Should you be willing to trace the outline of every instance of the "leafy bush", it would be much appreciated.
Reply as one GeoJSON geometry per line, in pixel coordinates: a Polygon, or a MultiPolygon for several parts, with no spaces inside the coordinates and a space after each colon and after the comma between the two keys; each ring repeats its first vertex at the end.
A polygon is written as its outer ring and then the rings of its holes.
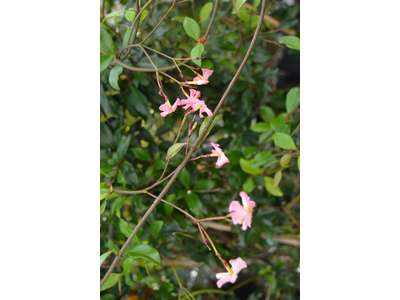
{"type": "Polygon", "coordinates": [[[142,3],[103,1],[100,35],[101,151],[100,171],[101,255],[101,299],[195,299],[221,298],[232,299],[295,299],[299,297],[299,182],[300,160],[299,130],[300,124],[299,111],[300,87],[278,88],[280,57],[299,51],[299,39],[293,35],[298,29],[298,5],[289,6],[279,1],[270,6],[263,1],[256,0],[252,3],[223,1],[219,2],[163,1],[142,3]],[[252,220],[250,228],[236,222],[234,210],[229,211],[231,203],[244,197],[243,190],[257,205],[251,210],[252,220]],[[227,261],[241,257],[247,264],[233,284],[227,282],[218,290],[216,274],[231,270],[227,261]],[[174,108],[175,99],[189,99],[190,90],[202,92],[200,98],[214,114],[204,113],[202,119],[194,104],[186,109],[184,103],[174,108]],[[247,60],[245,59],[258,23],[262,33],[254,38],[255,46],[247,60]],[[230,91],[219,112],[215,110],[226,90],[230,91]],[[236,82],[232,81],[242,61],[245,65],[236,82]],[[223,158],[223,152],[230,162],[219,166],[215,163],[223,158]],[[161,193],[163,200],[152,211],[152,205],[161,193]],[[207,80],[200,69],[214,70],[207,80]],[[261,7],[268,9],[268,13],[260,20],[261,7]],[[169,113],[161,117],[160,105],[169,113]],[[203,142],[195,149],[196,141],[203,142]]]}

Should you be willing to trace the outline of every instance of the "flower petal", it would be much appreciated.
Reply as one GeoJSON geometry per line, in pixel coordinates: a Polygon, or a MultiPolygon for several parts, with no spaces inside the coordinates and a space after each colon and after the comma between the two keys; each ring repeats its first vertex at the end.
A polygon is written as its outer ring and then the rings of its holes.
{"type": "Polygon", "coordinates": [[[203,75],[206,80],[213,74],[214,70],[204,69],[202,69],[202,71],[203,75]]]}
{"type": "MultiPolygon", "coordinates": [[[[223,272],[225,273],[218,273],[216,274],[216,278],[220,280],[217,281],[217,284],[218,288],[221,288],[224,284],[228,282],[232,282],[230,274],[227,272],[223,272]]],[[[237,276],[236,277],[237,279],[237,276]]]]}
{"type": "Polygon", "coordinates": [[[243,191],[241,191],[240,194],[239,194],[242,200],[243,206],[247,209],[251,208],[251,211],[256,205],[257,204],[253,201],[251,201],[248,195],[248,194],[243,191]]]}
{"type": "Polygon", "coordinates": [[[237,275],[242,269],[247,268],[247,265],[242,258],[238,257],[237,259],[233,259],[228,262],[232,265],[232,269],[233,273],[237,275]]]}

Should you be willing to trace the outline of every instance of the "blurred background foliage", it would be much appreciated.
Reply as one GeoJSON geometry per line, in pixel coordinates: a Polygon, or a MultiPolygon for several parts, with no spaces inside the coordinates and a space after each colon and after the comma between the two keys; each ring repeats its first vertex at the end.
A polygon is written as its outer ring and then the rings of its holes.
{"type": "MultiPolygon", "coordinates": [[[[211,153],[210,141],[219,143],[231,162],[218,169],[215,165],[216,157],[189,162],[168,193],[167,200],[201,218],[227,215],[231,200],[240,200],[239,192],[244,190],[257,205],[254,211],[252,227],[246,231],[225,221],[215,221],[205,226],[222,256],[227,260],[241,256],[247,263],[249,268],[243,270],[235,284],[228,284],[217,290],[215,273],[225,271],[215,254],[206,248],[197,229],[182,213],[163,203],[157,206],[128,248],[132,249],[140,244],[151,245],[161,254],[162,267],[152,260],[125,256],[121,259],[113,275],[101,289],[101,299],[179,299],[180,284],[192,293],[192,297],[182,293],[181,299],[188,297],[199,299],[299,299],[299,255],[300,235],[299,202],[300,151],[299,82],[299,52],[277,42],[284,36],[299,36],[299,5],[293,1],[275,1],[264,19],[262,34],[242,73],[219,114],[220,118],[194,156],[211,153]],[[292,138],[294,146],[276,132],[292,138]]],[[[100,152],[101,226],[100,247],[103,260],[100,274],[102,279],[114,257],[154,199],[145,194],[132,195],[110,194],[108,186],[111,179],[114,189],[136,190],[145,188],[156,182],[164,169],[166,153],[174,141],[184,114],[180,108],[164,118],[160,116],[159,106],[166,101],[159,95],[154,72],[138,72],[117,68],[110,53],[102,51],[100,82],[100,131],[101,137],[100,152]]],[[[219,1],[215,19],[202,54],[201,67],[215,70],[209,84],[198,88],[208,107],[213,110],[233,77],[248,48],[258,20],[260,1],[248,0],[236,14],[234,1],[219,1]]],[[[214,2],[195,0],[176,6],[145,44],[172,57],[189,57],[197,42],[185,32],[182,22],[186,16],[193,19],[200,25],[202,37],[210,21],[214,2]]],[[[100,26],[111,37],[117,51],[127,44],[127,35],[132,23],[122,12],[105,20],[100,26]]],[[[137,41],[141,40],[160,20],[173,1],[156,0],[149,5],[147,14],[140,24],[137,41]]],[[[136,2],[106,0],[101,2],[101,21],[110,13],[136,7],[136,2]]],[[[139,49],[133,49],[123,62],[131,67],[153,68],[139,49]]],[[[161,74],[164,91],[172,102],[184,96],[176,83],[161,74]]],[[[185,150],[181,150],[169,163],[167,174],[174,170],[183,160],[185,150]]],[[[156,67],[169,66],[173,64],[163,57],[150,52],[156,67]]],[[[165,185],[166,181],[150,191],[157,196],[165,185]]],[[[190,79],[194,77],[190,69],[182,68],[185,77],[190,79]]],[[[179,73],[175,69],[166,72],[180,81],[179,73]]],[[[186,142],[187,122],[179,141],[186,142]]],[[[193,133],[191,141],[196,140],[198,129],[193,133]]],[[[198,127],[205,121],[197,116],[198,127]]]]}

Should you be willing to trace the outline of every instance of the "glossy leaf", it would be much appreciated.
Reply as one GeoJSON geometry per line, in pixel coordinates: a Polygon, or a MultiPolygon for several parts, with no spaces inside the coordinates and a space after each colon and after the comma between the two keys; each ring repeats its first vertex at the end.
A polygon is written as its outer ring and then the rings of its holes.
{"type": "Polygon", "coordinates": [[[131,136],[130,135],[128,136],[123,136],[120,141],[118,145],[117,152],[121,161],[125,156],[126,154],[131,140],[131,136]]]}
{"type": "Polygon", "coordinates": [[[282,170],[278,171],[275,175],[273,179],[273,187],[276,188],[279,184],[282,178],[282,171],[280,171],[282,170]]]}
{"type": "Polygon", "coordinates": [[[300,50],[300,40],[298,37],[290,36],[284,36],[279,39],[279,43],[281,44],[285,44],[288,48],[298,50],[300,50]]]}
{"type": "Polygon", "coordinates": [[[118,84],[119,75],[123,72],[123,68],[121,66],[117,65],[115,65],[111,70],[109,76],[109,82],[112,87],[116,90],[120,90],[120,88],[118,84]]]}
{"type": "Polygon", "coordinates": [[[114,12],[113,12],[109,14],[105,17],[101,23],[103,23],[108,19],[112,17],[117,16],[120,14],[124,13],[126,11],[124,10],[119,10],[114,12]]]}
{"type": "Polygon", "coordinates": [[[271,177],[264,177],[265,181],[265,185],[266,189],[271,195],[279,197],[283,196],[283,194],[280,189],[279,187],[274,187],[274,179],[271,177]]]}
{"type": "Polygon", "coordinates": [[[119,280],[121,278],[122,274],[112,273],[108,278],[102,286],[101,284],[100,291],[103,291],[108,289],[114,286],[119,280]]]}
{"type": "Polygon", "coordinates": [[[197,40],[200,38],[200,28],[196,21],[194,19],[187,17],[186,16],[183,25],[184,28],[187,34],[194,39],[197,40]]]}
{"type": "Polygon", "coordinates": [[[100,256],[100,267],[103,263],[108,257],[113,251],[114,253],[114,250],[110,250],[112,251],[108,251],[104,253],[100,256]]]}
{"type": "MultiPolygon", "coordinates": [[[[204,45],[202,44],[197,44],[191,51],[191,56],[189,57],[194,58],[201,57],[202,54],[204,50],[204,45]]],[[[201,59],[197,60],[193,60],[194,63],[201,67],[201,59]]]]}
{"type": "Polygon", "coordinates": [[[264,122],[260,122],[258,123],[257,123],[250,128],[251,130],[255,132],[262,133],[268,131],[270,129],[270,125],[268,123],[264,122]]]}
{"type": "Polygon", "coordinates": [[[203,22],[209,17],[213,7],[213,3],[212,2],[208,2],[201,8],[200,13],[200,22],[203,22]]]}
{"type": "Polygon", "coordinates": [[[272,156],[272,152],[270,151],[262,151],[258,153],[257,154],[252,160],[252,167],[255,168],[260,166],[266,163],[270,160],[272,156]]]}
{"type": "Polygon", "coordinates": [[[278,128],[286,123],[286,119],[285,118],[286,114],[284,113],[283,113],[279,115],[271,122],[271,129],[273,130],[275,130],[280,129],[278,128]]]}
{"type": "Polygon", "coordinates": [[[269,107],[265,106],[261,106],[261,116],[265,122],[269,123],[273,120],[275,119],[275,114],[273,110],[269,107]]]}
{"type": "Polygon", "coordinates": [[[243,159],[244,158],[240,158],[240,165],[242,170],[247,173],[250,174],[254,175],[259,174],[261,173],[259,168],[258,167],[254,167],[251,165],[253,165],[252,161],[243,159]]]}
{"type": "Polygon", "coordinates": [[[107,69],[110,64],[113,60],[114,59],[114,55],[100,55],[100,73],[107,69]]]}
{"type": "Polygon", "coordinates": [[[150,228],[151,235],[156,238],[158,235],[164,223],[163,221],[155,221],[151,223],[150,228]]]}
{"type": "Polygon", "coordinates": [[[196,190],[210,190],[214,188],[215,182],[211,180],[205,179],[198,181],[195,185],[193,189],[196,190]]]}
{"type": "Polygon", "coordinates": [[[168,150],[167,153],[166,160],[168,160],[175,156],[181,149],[182,147],[186,145],[186,143],[175,143],[177,144],[173,144],[168,150]]]}
{"type": "Polygon", "coordinates": [[[241,7],[246,1],[247,0],[236,0],[236,12],[238,12],[241,7]]]}
{"type": "Polygon", "coordinates": [[[132,149],[134,156],[138,159],[145,161],[151,161],[152,159],[149,153],[146,149],[138,147],[132,149]]]}
{"type": "Polygon", "coordinates": [[[290,163],[291,156],[290,154],[286,154],[282,156],[280,160],[280,164],[282,168],[288,165],[289,161],[290,163]]]}
{"type": "Polygon", "coordinates": [[[295,143],[294,142],[291,136],[287,134],[279,132],[277,132],[272,135],[273,142],[274,140],[275,145],[283,149],[296,149],[295,143]]]}
{"type": "MultiPolygon", "coordinates": [[[[205,136],[206,138],[210,132],[217,122],[219,120],[220,116],[217,115],[212,122],[205,136]]],[[[199,136],[202,133],[207,123],[208,123],[209,117],[207,116],[202,122],[202,123],[199,130],[199,136]]]]}
{"type": "Polygon", "coordinates": [[[133,258],[142,258],[148,261],[158,265],[161,265],[161,259],[158,251],[154,248],[148,245],[138,245],[128,252],[127,255],[133,258]]]}
{"type": "Polygon", "coordinates": [[[300,102],[300,88],[296,87],[298,88],[292,88],[288,93],[286,97],[286,109],[288,113],[292,112],[297,106],[300,102]]]}
{"type": "Polygon", "coordinates": [[[178,179],[181,183],[181,184],[187,188],[189,188],[190,183],[190,179],[188,171],[184,168],[181,172],[178,177],[178,179]]]}
{"type": "Polygon", "coordinates": [[[116,48],[111,36],[110,35],[107,31],[102,28],[100,28],[100,49],[106,53],[109,54],[116,54],[116,48]]]}
{"type": "Polygon", "coordinates": [[[129,21],[131,22],[135,19],[136,15],[136,11],[132,10],[128,10],[125,14],[125,18],[129,21]]]}
{"type": "Polygon", "coordinates": [[[147,16],[149,11],[148,10],[144,10],[140,16],[139,24],[140,23],[144,22],[143,21],[147,16]]]}
{"type": "Polygon", "coordinates": [[[252,192],[255,186],[254,181],[252,177],[249,177],[245,182],[242,187],[243,191],[249,194],[250,193],[252,192]]]}
{"type": "MultiPolygon", "coordinates": [[[[168,216],[171,214],[174,209],[173,207],[166,203],[163,203],[164,207],[165,214],[168,216]]],[[[170,194],[170,196],[169,194],[165,200],[173,204],[175,203],[175,201],[176,195],[174,194],[170,194]]]]}
{"type": "Polygon", "coordinates": [[[191,212],[193,212],[196,216],[200,216],[201,214],[202,208],[203,206],[199,198],[196,193],[191,192],[190,194],[187,194],[186,199],[187,204],[191,212]]]}

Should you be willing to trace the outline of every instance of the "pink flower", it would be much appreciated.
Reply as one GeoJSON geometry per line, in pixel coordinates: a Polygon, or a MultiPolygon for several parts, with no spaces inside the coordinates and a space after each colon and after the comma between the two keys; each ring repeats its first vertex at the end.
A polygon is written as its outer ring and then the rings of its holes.
{"type": "Polygon", "coordinates": [[[220,273],[215,274],[217,279],[218,279],[217,284],[218,288],[221,288],[224,284],[228,282],[233,283],[237,280],[238,276],[238,274],[242,269],[247,268],[247,265],[242,258],[238,257],[237,259],[233,259],[228,262],[232,265],[232,269],[228,266],[227,268],[228,272],[220,273]]]}
{"type": "Polygon", "coordinates": [[[164,117],[169,114],[175,111],[176,110],[178,105],[180,105],[181,100],[178,97],[177,99],[173,106],[172,107],[168,99],[166,100],[167,101],[158,108],[162,111],[164,111],[160,114],[163,118],[164,117]]]}
{"type": "Polygon", "coordinates": [[[186,110],[190,108],[192,109],[192,112],[199,110],[199,114],[200,118],[201,118],[205,117],[201,114],[206,113],[211,117],[212,116],[212,112],[206,105],[204,101],[199,99],[200,95],[201,95],[200,92],[193,89],[190,89],[190,96],[186,99],[180,100],[180,105],[186,105],[182,108],[186,110]]]}
{"type": "Polygon", "coordinates": [[[214,153],[209,156],[214,157],[218,157],[216,164],[217,166],[221,166],[225,164],[230,162],[229,160],[224,153],[220,147],[220,145],[215,143],[211,142],[212,147],[216,148],[214,149],[216,150],[212,149],[211,152],[214,153]]]}
{"type": "Polygon", "coordinates": [[[187,83],[189,84],[200,85],[204,85],[209,83],[208,79],[212,74],[215,71],[207,69],[202,69],[202,71],[203,75],[198,74],[199,76],[194,78],[193,81],[187,83]]]}
{"type": "Polygon", "coordinates": [[[231,214],[233,224],[237,225],[238,224],[242,224],[241,230],[245,230],[251,227],[252,217],[253,208],[257,205],[256,204],[255,202],[250,200],[249,196],[244,191],[240,192],[240,196],[242,200],[243,206],[237,201],[232,201],[229,207],[229,211],[231,214]]]}

